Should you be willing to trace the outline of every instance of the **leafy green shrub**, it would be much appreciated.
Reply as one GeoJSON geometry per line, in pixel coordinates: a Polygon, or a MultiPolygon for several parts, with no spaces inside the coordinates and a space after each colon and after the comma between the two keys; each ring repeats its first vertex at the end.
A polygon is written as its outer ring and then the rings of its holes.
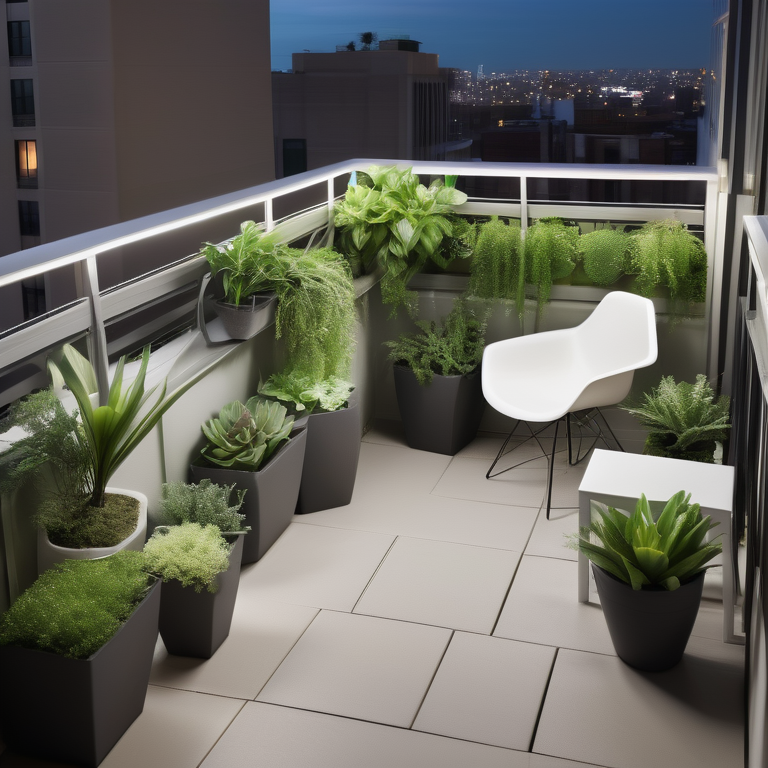
{"type": "Polygon", "coordinates": [[[552,217],[537,220],[527,231],[524,242],[526,273],[528,281],[538,288],[538,310],[540,315],[549,299],[553,281],[567,277],[574,270],[579,254],[579,237],[578,228],[565,225],[561,218],[552,217]]]}
{"type": "Polygon", "coordinates": [[[723,441],[728,436],[730,399],[725,395],[715,400],[715,395],[705,375],[699,373],[694,384],[686,382],[676,383],[673,376],[663,377],[657,387],[644,394],[642,404],[622,407],[637,418],[641,425],[650,430],[643,453],[649,454],[713,463],[714,441],[723,441]]]}
{"type": "Polygon", "coordinates": [[[511,222],[507,223],[493,216],[491,220],[481,225],[473,255],[469,287],[469,294],[485,299],[502,299],[514,302],[520,317],[524,311],[525,289],[525,273],[524,254],[519,223],[511,222]]]}
{"type": "Polygon", "coordinates": [[[383,302],[392,306],[393,315],[401,304],[415,313],[415,294],[406,290],[407,282],[431,260],[444,269],[450,261],[443,251],[443,241],[455,231],[450,217],[452,206],[466,202],[466,195],[452,187],[443,186],[442,181],[434,181],[427,189],[410,168],[400,169],[393,166],[370,166],[365,173],[358,174],[358,184],[347,188],[344,200],[337,202],[335,209],[335,226],[339,229],[339,248],[368,270],[375,262],[385,270],[381,285],[383,302]]]}
{"type": "Polygon", "coordinates": [[[628,236],[623,229],[616,229],[607,227],[579,236],[579,247],[583,268],[587,276],[595,285],[602,286],[610,285],[625,273],[627,266],[628,247],[629,245],[628,236]]]}
{"type": "Polygon", "coordinates": [[[647,587],[661,587],[673,591],[706,569],[704,565],[722,551],[722,544],[705,542],[706,533],[718,523],[713,524],[710,517],[703,518],[698,504],[689,504],[691,495],[679,490],[667,503],[655,522],[647,500],[643,494],[631,516],[608,506],[606,512],[597,505],[592,506],[600,518],[581,530],[578,541],[579,550],[596,565],[637,590],[647,587]],[[594,544],[593,537],[601,544],[594,544]]]}
{"type": "Polygon", "coordinates": [[[95,560],[68,560],[43,574],[16,601],[0,619],[0,645],[14,645],[31,649],[51,652],[73,658],[84,659],[92,655],[113,636],[143,598],[151,584],[151,578],[144,570],[144,557],[140,552],[123,551],[109,557],[95,560]]]}
{"type": "Polygon", "coordinates": [[[286,403],[290,403],[294,411],[311,413],[317,410],[326,412],[338,410],[346,406],[353,387],[351,382],[336,377],[332,377],[318,381],[294,371],[287,370],[282,372],[273,374],[265,383],[260,383],[258,390],[259,394],[266,397],[271,397],[286,403]]]}
{"type": "Polygon", "coordinates": [[[216,526],[205,526],[192,522],[185,522],[179,525],[162,528],[157,528],[145,545],[144,552],[147,570],[160,576],[165,580],[178,580],[183,587],[192,586],[198,594],[205,588],[212,593],[217,592],[216,576],[228,569],[231,547],[225,540],[216,526]]]}
{"type": "Polygon", "coordinates": [[[160,521],[167,525],[179,525],[185,522],[193,522],[205,526],[214,526],[223,532],[249,531],[249,527],[244,525],[245,516],[238,511],[242,506],[246,490],[235,490],[235,485],[219,485],[206,478],[201,480],[199,484],[187,484],[180,482],[165,483],[162,488],[160,521]],[[229,504],[234,490],[236,500],[236,504],[229,504]]]}
{"type": "Polygon", "coordinates": [[[674,312],[688,312],[692,303],[705,301],[707,273],[707,259],[703,243],[680,222],[673,220],[650,221],[630,234],[630,273],[636,275],[636,289],[643,296],[652,296],[659,285],[668,288],[674,312]]]}
{"type": "Polygon", "coordinates": [[[212,419],[202,425],[202,430],[209,442],[201,451],[201,458],[207,463],[236,470],[255,471],[269,459],[283,441],[288,440],[293,426],[294,416],[287,416],[286,408],[276,402],[269,402],[257,397],[251,397],[245,405],[238,401],[227,404],[221,410],[218,418],[212,419]]]}
{"type": "Polygon", "coordinates": [[[390,348],[389,359],[396,364],[404,365],[412,369],[419,383],[425,385],[430,383],[434,373],[442,375],[463,375],[471,373],[481,362],[484,346],[485,324],[475,317],[464,302],[457,302],[450,314],[439,324],[435,322],[416,322],[420,329],[419,333],[402,335],[396,340],[384,342],[390,348]]]}

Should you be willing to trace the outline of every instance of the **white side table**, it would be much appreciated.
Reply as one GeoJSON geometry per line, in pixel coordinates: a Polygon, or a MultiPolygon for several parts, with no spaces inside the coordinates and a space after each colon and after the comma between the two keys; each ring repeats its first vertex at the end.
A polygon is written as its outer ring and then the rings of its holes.
{"type": "MultiPolygon", "coordinates": [[[[722,536],[723,554],[723,576],[724,642],[743,643],[743,638],[735,634],[733,627],[735,592],[734,565],[731,553],[731,525],[734,483],[734,467],[597,449],[590,459],[579,489],[579,526],[589,526],[591,513],[590,506],[591,499],[632,513],[640,495],[644,493],[656,512],[672,495],[681,490],[692,493],[691,501],[700,504],[702,513],[721,523],[713,533],[722,536]]],[[[578,563],[578,599],[582,602],[589,602],[589,580],[588,559],[579,552],[578,563]]]]}

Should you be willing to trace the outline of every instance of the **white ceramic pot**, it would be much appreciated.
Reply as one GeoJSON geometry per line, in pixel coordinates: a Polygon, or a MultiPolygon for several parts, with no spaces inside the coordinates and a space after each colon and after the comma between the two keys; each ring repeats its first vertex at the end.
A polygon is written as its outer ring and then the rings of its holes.
{"type": "Polygon", "coordinates": [[[129,496],[138,500],[140,505],[137,526],[133,533],[117,545],[111,547],[89,548],[69,548],[56,545],[49,541],[46,531],[42,528],[38,528],[37,548],[38,558],[38,574],[42,573],[67,559],[95,559],[108,556],[125,549],[141,551],[146,541],[148,500],[144,494],[135,491],[108,487],[106,493],[129,496]]]}

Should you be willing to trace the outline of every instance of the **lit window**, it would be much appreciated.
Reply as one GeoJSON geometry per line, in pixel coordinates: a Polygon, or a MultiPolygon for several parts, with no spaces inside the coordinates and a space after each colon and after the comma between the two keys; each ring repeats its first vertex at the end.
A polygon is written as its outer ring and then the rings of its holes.
{"type": "Polygon", "coordinates": [[[38,166],[36,148],[36,141],[32,140],[20,140],[15,142],[16,146],[16,159],[17,179],[19,187],[33,188],[37,188],[37,178],[38,166]]]}

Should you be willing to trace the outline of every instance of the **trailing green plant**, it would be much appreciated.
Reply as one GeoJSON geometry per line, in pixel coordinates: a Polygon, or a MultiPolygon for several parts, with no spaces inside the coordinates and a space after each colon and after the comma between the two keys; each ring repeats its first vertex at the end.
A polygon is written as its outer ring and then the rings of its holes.
{"type": "Polygon", "coordinates": [[[204,526],[194,522],[184,522],[179,525],[157,528],[144,547],[144,554],[147,570],[167,580],[178,580],[183,587],[192,586],[199,594],[205,588],[208,592],[215,593],[218,588],[215,577],[229,568],[229,556],[232,549],[216,526],[204,526]]]}
{"type": "Polygon", "coordinates": [[[144,557],[141,552],[123,551],[106,558],[91,560],[68,560],[43,573],[14,603],[8,611],[0,617],[0,645],[13,645],[31,649],[50,652],[73,658],[84,659],[96,652],[113,636],[143,598],[154,581],[144,570],[144,557]]]}
{"type": "Polygon", "coordinates": [[[589,279],[597,286],[607,286],[612,284],[626,272],[628,260],[629,237],[622,228],[607,227],[584,234],[579,237],[579,250],[584,271],[589,279]]]}
{"type": "Polygon", "coordinates": [[[593,510],[597,515],[590,525],[580,531],[576,547],[592,562],[635,590],[658,587],[673,591],[706,569],[705,564],[722,552],[722,543],[705,541],[706,533],[719,523],[712,523],[710,516],[702,517],[699,504],[690,504],[691,495],[679,490],[666,504],[658,519],[654,520],[647,498],[642,495],[633,514],[629,515],[611,507],[593,504],[593,510]]]}
{"type": "Polygon", "coordinates": [[[219,485],[206,478],[201,480],[199,484],[187,484],[180,482],[165,483],[162,487],[160,523],[167,525],[179,525],[186,522],[198,523],[203,526],[214,526],[224,533],[231,532],[249,531],[250,527],[245,525],[246,516],[238,511],[242,506],[247,490],[235,490],[235,485],[219,485]],[[234,493],[236,503],[230,504],[234,493]]]}
{"type": "Polygon", "coordinates": [[[474,315],[464,301],[458,301],[448,316],[439,323],[422,321],[417,322],[420,332],[412,334],[403,334],[398,339],[384,342],[390,348],[389,359],[396,364],[407,366],[412,370],[421,386],[431,383],[433,374],[448,375],[465,375],[471,373],[481,362],[484,346],[485,324],[474,315]]]}
{"type": "Polygon", "coordinates": [[[641,404],[621,407],[637,418],[641,425],[647,428],[649,432],[644,450],[646,454],[693,460],[713,464],[714,441],[725,441],[728,434],[730,401],[726,395],[717,398],[705,375],[699,374],[693,384],[686,382],[676,383],[673,376],[662,377],[658,386],[645,393],[641,404]]]}
{"type": "Polygon", "coordinates": [[[393,166],[370,166],[365,173],[358,174],[358,184],[347,188],[344,200],[337,202],[335,209],[335,225],[338,229],[340,249],[368,269],[375,263],[385,269],[381,285],[383,302],[391,305],[393,314],[401,304],[415,313],[415,294],[406,290],[407,282],[431,260],[444,269],[451,262],[442,249],[444,239],[453,235],[454,226],[449,217],[452,207],[466,202],[465,194],[436,180],[427,189],[410,168],[400,169],[393,166]]]}
{"type": "Polygon", "coordinates": [[[258,291],[273,289],[269,287],[279,273],[277,266],[281,251],[284,247],[279,244],[275,233],[266,233],[262,225],[258,225],[253,221],[246,221],[241,224],[241,233],[223,244],[205,243],[202,252],[208,262],[214,277],[220,274],[225,294],[225,301],[237,305],[244,303],[249,296],[258,291]]]}
{"type": "Polygon", "coordinates": [[[201,450],[201,458],[209,464],[236,470],[256,471],[269,459],[283,441],[288,440],[293,427],[294,417],[287,415],[287,409],[278,402],[270,402],[255,396],[245,404],[235,401],[224,406],[217,417],[202,424],[202,430],[209,443],[201,450]]]}
{"type": "Polygon", "coordinates": [[[480,226],[473,255],[468,293],[483,299],[501,299],[514,302],[519,316],[524,314],[525,286],[525,271],[524,254],[519,223],[515,222],[506,223],[495,216],[480,226]]]}
{"type": "Polygon", "coordinates": [[[680,315],[689,312],[692,303],[705,301],[707,273],[707,257],[702,241],[690,232],[683,223],[675,220],[650,221],[630,234],[630,273],[636,275],[635,288],[643,296],[651,297],[659,286],[668,288],[673,312],[680,315]]]}
{"type": "Polygon", "coordinates": [[[261,396],[273,398],[290,404],[294,411],[311,413],[317,410],[326,412],[338,410],[346,406],[353,387],[352,382],[336,377],[319,380],[315,380],[294,370],[284,370],[269,377],[266,382],[260,382],[258,392],[261,396]]]}
{"type": "Polygon", "coordinates": [[[447,217],[452,226],[452,234],[443,238],[441,247],[446,263],[450,263],[457,259],[470,258],[474,251],[478,233],[477,224],[457,215],[448,215],[447,217]]]}
{"type": "Polygon", "coordinates": [[[567,277],[574,269],[579,257],[579,235],[577,227],[567,226],[562,219],[555,217],[538,219],[527,231],[524,242],[524,248],[527,280],[537,287],[538,311],[540,315],[549,300],[553,281],[567,277]]]}

